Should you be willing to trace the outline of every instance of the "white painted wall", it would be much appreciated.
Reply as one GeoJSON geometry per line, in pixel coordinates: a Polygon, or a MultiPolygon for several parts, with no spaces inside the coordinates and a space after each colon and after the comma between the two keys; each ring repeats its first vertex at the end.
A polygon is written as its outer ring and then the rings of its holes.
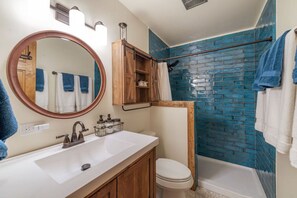
{"type": "Polygon", "coordinates": [[[154,131],[160,139],[159,138],[160,143],[157,147],[157,158],[163,157],[175,160],[180,162],[187,166],[188,166],[188,132],[187,108],[163,107],[151,107],[151,131],[154,131]]]}
{"type": "Polygon", "coordinates": [[[80,120],[84,122],[88,128],[92,129],[101,114],[111,113],[113,117],[120,117],[125,123],[125,129],[135,131],[148,130],[150,122],[150,109],[135,111],[124,113],[120,107],[112,106],[112,72],[111,68],[112,64],[111,42],[119,39],[119,22],[126,22],[128,25],[128,41],[145,51],[148,51],[148,31],[146,26],[133,15],[117,0],[63,0],[55,1],[61,3],[70,8],[75,5],[79,7],[81,11],[85,13],[87,23],[92,24],[99,20],[103,21],[108,29],[108,40],[106,48],[98,45],[98,37],[94,31],[88,28],[83,29],[82,33],[73,32],[68,26],[54,19],[54,12],[49,8],[50,0],[14,0],[12,1],[0,1],[0,30],[1,34],[0,57],[0,76],[8,92],[16,116],[19,123],[36,122],[46,122],[50,124],[50,128],[43,133],[26,136],[21,136],[18,132],[6,142],[9,149],[9,156],[16,155],[41,148],[61,142],[63,140],[56,140],[55,136],[71,132],[72,126],[75,121],[80,120]],[[43,30],[58,30],[70,33],[80,38],[90,45],[97,53],[103,62],[106,71],[107,81],[106,92],[100,104],[92,111],[86,115],[75,119],[61,120],[49,118],[36,113],[24,106],[15,96],[9,86],[6,76],[6,63],[10,52],[17,43],[23,38],[32,33],[43,30]]]}
{"type": "MultiPolygon", "coordinates": [[[[277,172],[277,198],[290,198],[297,197],[297,190],[296,186],[297,182],[297,169],[292,167],[290,164],[288,155],[283,155],[277,152],[277,160],[276,164],[277,172]]],[[[297,26],[297,14],[296,10],[297,6],[297,0],[277,0],[277,37],[281,36],[282,33],[287,30],[293,28],[297,26]]]]}
{"type": "MultiPolygon", "coordinates": [[[[37,68],[40,68],[47,72],[48,77],[49,95],[49,103],[48,107],[49,111],[55,112],[56,102],[56,80],[57,76],[52,74],[52,71],[68,73],[78,75],[82,75],[91,77],[94,83],[94,66],[95,62],[92,56],[82,47],[76,43],[67,41],[59,38],[48,38],[46,39],[42,39],[37,41],[37,68]]],[[[94,99],[94,84],[93,89],[92,91],[94,99]]]]}

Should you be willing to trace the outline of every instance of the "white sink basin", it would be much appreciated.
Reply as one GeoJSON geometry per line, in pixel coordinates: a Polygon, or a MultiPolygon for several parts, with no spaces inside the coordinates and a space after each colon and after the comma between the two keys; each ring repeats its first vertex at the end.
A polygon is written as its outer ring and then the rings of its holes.
{"type": "Polygon", "coordinates": [[[76,176],[85,173],[81,170],[81,166],[87,163],[91,165],[91,168],[98,165],[119,155],[126,150],[134,145],[134,143],[124,140],[117,139],[110,136],[103,137],[90,142],[86,142],[68,149],[63,150],[63,151],[35,161],[36,164],[52,178],[57,182],[61,184],[76,176]]]}

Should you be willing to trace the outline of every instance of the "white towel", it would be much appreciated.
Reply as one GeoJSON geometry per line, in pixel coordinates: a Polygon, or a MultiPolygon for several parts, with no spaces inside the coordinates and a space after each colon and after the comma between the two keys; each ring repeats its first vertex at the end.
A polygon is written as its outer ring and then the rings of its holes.
{"type": "Polygon", "coordinates": [[[49,85],[48,80],[48,76],[46,71],[44,70],[43,69],[44,77],[44,90],[42,92],[36,91],[35,101],[36,105],[37,105],[46,110],[48,110],[49,98],[49,91],[48,87],[49,85]]]}
{"type": "Polygon", "coordinates": [[[280,122],[280,110],[281,92],[282,94],[281,88],[275,88],[271,89],[266,89],[265,100],[265,112],[264,119],[265,117],[264,126],[264,134],[263,134],[266,141],[268,143],[275,147],[277,146],[277,141],[279,128],[280,122]]]}
{"type": "Polygon", "coordinates": [[[65,92],[63,86],[63,81],[62,74],[60,73],[58,73],[56,79],[56,112],[61,113],[66,113],[75,112],[75,93],[74,91],[70,92],[65,92]]]}
{"type": "MultiPolygon", "coordinates": [[[[296,168],[297,168],[297,98],[296,93],[297,95],[296,86],[295,84],[293,89],[292,87],[292,94],[293,92],[295,97],[295,101],[294,105],[290,104],[292,103],[286,104],[288,109],[289,107],[291,111],[294,111],[293,116],[292,138],[292,146],[291,146],[289,158],[292,166],[296,168]]],[[[292,64],[295,64],[294,57],[296,51],[297,41],[296,35],[295,33],[293,37],[293,31],[294,29],[295,31],[296,27],[288,34],[291,34],[292,32],[292,40],[294,36],[294,39],[292,43],[292,46],[290,46],[291,51],[290,52],[290,56],[292,56],[291,60],[292,64]]],[[[293,85],[293,81],[291,76],[290,80],[293,85]]]]}
{"type": "Polygon", "coordinates": [[[160,100],[165,101],[172,101],[171,89],[170,84],[168,70],[167,63],[163,62],[158,64],[158,77],[159,81],[158,81],[160,96],[160,100]]]}
{"type": "Polygon", "coordinates": [[[257,102],[256,113],[256,117],[255,128],[257,131],[264,132],[265,126],[265,117],[266,99],[266,92],[264,91],[262,91],[257,93],[257,102]]]}
{"type": "Polygon", "coordinates": [[[290,31],[286,37],[285,45],[284,60],[282,78],[282,83],[281,87],[277,88],[270,89],[266,89],[266,93],[264,92],[258,92],[256,115],[256,122],[255,127],[257,131],[262,131],[265,139],[268,143],[275,147],[277,151],[284,154],[289,152],[291,146],[291,142],[293,117],[295,102],[296,90],[292,80],[292,74],[295,64],[296,40],[296,36],[294,30],[290,31]]]}
{"type": "Polygon", "coordinates": [[[296,94],[296,87],[293,83],[292,76],[293,71],[295,67],[295,57],[297,41],[295,30],[297,28],[294,28],[287,34],[285,42],[284,61],[283,66],[282,83],[282,87],[280,107],[280,113],[279,117],[280,121],[278,138],[277,147],[277,151],[284,154],[288,153],[291,147],[292,139],[292,128],[293,124],[294,110],[296,94]]]}
{"type": "Polygon", "coordinates": [[[80,80],[79,76],[75,76],[74,79],[75,79],[74,84],[75,84],[75,88],[76,106],[76,110],[79,111],[83,110],[91,104],[93,100],[93,85],[92,78],[90,77],[88,77],[88,93],[82,93],[81,91],[80,84],[80,80]]]}

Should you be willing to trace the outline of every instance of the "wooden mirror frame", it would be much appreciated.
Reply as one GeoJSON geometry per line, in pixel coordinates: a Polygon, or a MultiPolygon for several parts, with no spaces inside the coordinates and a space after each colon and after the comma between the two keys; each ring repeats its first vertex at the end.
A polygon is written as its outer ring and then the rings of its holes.
{"type": "Polygon", "coordinates": [[[14,93],[21,102],[29,108],[34,111],[48,117],[60,119],[68,119],[78,117],[83,115],[89,112],[97,106],[101,100],[105,92],[106,86],[106,77],[105,70],[102,63],[100,59],[94,50],[90,46],[80,39],[76,37],[66,33],[58,31],[54,31],[48,30],[50,31],[43,31],[34,33],[28,36],[23,39],[14,47],[9,56],[7,64],[7,76],[9,84],[14,93]],[[34,41],[41,39],[45,39],[46,38],[60,38],[67,39],[79,45],[89,52],[94,59],[98,66],[100,73],[101,81],[101,85],[100,90],[97,96],[94,100],[91,105],[81,111],[72,113],[68,113],[62,114],[49,111],[44,109],[40,107],[30,100],[24,92],[21,87],[18,79],[17,72],[18,61],[20,56],[23,49],[34,41]]]}

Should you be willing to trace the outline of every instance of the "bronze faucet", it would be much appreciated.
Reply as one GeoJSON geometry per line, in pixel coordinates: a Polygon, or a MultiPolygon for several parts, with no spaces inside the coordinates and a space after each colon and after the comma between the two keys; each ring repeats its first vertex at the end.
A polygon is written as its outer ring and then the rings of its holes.
{"type": "Polygon", "coordinates": [[[72,132],[71,141],[72,142],[81,141],[82,139],[84,143],[84,137],[82,133],[87,131],[90,129],[86,129],[84,125],[81,121],[78,121],[74,123],[72,132]],[[82,129],[83,130],[79,131],[79,135],[77,139],[76,126],[79,125],[80,125],[82,129]]]}
{"type": "Polygon", "coordinates": [[[83,133],[84,132],[88,131],[90,129],[86,129],[84,125],[81,121],[78,121],[74,123],[71,138],[71,140],[69,139],[69,135],[67,134],[59,136],[56,136],[56,140],[57,139],[64,137],[63,147],[61,148],[68,148],[84,142],[84,138],[83,133]],[[78,137],[77,138],[76,127],[78,125],[80,125],[82,129],[79,133],[78,137]]]}

